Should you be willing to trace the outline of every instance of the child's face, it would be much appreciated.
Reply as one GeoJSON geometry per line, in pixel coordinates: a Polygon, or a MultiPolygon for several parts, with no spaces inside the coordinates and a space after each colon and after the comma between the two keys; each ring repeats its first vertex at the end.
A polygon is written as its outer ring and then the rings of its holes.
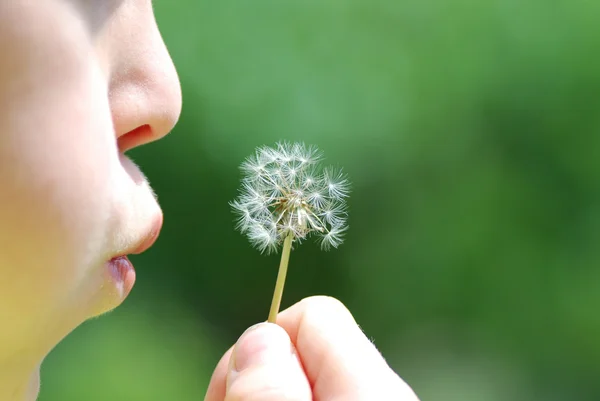
{"type": "Polygon", "coordinates": [[[22,356],[44,353],[83,320],[111,309],[121,303],[133,285],[134,274],[126,262],[110,262],[113,258],[133,252],[151,241],[161,227],[162,214],[145,177],[122,152],[166,135],[178,119],[181,107],[181,94],[177,75],[155,23],[150,0],[11,0],[0,2],[0,328],[0,352],[13,349],[22,356]]]}

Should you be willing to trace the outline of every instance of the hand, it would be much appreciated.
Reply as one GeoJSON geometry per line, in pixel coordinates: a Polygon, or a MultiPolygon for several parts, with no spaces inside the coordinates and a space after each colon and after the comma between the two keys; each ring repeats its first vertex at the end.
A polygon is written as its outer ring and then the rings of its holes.
{"type": "Polygon", "coordinates": [[[374,400],[419,401],[413,391],[394,373],[374,346],[362,332],[348,310],[337,300],[327,297],[311,297],[300,302],[279,314],[277,324],[261,323],[248,329],[231,349],[223,356],[214,373],[204,401],[370,401],[374,400]]]}

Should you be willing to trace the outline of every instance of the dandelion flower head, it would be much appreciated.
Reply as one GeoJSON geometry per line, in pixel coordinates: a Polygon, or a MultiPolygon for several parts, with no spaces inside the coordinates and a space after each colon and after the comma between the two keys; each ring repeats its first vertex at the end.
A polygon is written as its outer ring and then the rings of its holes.
{"type": "Polygon", "coordinates": [[[349,195],[350,183],[344,173],[331,167],[321,168],[322,153],[315,147],[297,143],[278,143],[275,148],[267,147],[258,148],[255,154],[246,159],[241,166],[243,176],[239,197],[230,203],[237,218],[237,228],[248,237],[252,245],[262,252],[271,252],[277,249],[290,234],[294,241],[301,241],[312,235],[316,236],[323,250],[337,248],[343,241],[343,236],[347,226],[347,212],[346,199],[349,195]]]}

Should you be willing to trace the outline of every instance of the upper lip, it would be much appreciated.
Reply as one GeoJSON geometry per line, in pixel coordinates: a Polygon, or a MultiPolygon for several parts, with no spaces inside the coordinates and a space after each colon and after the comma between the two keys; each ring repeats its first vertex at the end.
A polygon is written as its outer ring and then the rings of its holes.
{"type": "Polygon", "coordinates": [[[151,247],[156,241],[162,228],[163,220],[162,213],[156,220],[152,227],[145,237],[142,238],[133,248],[130,254],[139,254],[145,251],[151,247]]]}

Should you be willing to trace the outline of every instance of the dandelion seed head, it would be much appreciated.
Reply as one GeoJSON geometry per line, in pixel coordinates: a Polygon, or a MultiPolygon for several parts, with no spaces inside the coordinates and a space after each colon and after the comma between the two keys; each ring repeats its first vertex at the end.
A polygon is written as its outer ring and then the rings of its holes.
{"type": "Polygon", "coordinates": [[[331,167],[321,168],[322,153],[315,147],[297,143],[280,142],[274,147],[261,147],[241,164],[243,176],[239,197],[230,204],[236,217],[236,228],[248,237],[252,245],[262,252],[269,253],[278,249],[288,235],[292,235],[295,241],[300,242],[312,235],[317,237],[323,249],[337,248],[343,241],[343,235],[346,229],[347,210],[346,199],[350,192],[350,184],[345,174],[331,167]]]}

